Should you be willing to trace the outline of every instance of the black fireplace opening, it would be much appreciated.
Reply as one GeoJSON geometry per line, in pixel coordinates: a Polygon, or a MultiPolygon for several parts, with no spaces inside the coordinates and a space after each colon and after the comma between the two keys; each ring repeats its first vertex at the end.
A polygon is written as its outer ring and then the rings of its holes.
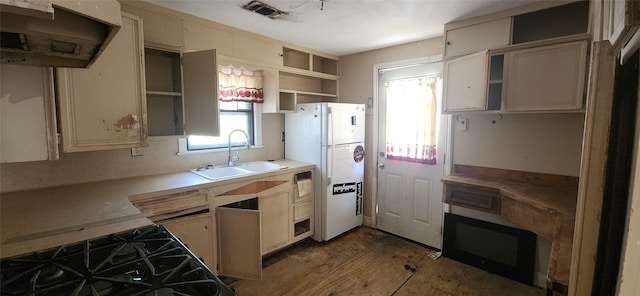
{"type": "Polygon", "coordinates": [[[443,245],[442,255],[446,257],[484,270],[531,286],[533,281],[536,241],[537,236],[533,232],[449,213],[445,213],[443,245]]]}

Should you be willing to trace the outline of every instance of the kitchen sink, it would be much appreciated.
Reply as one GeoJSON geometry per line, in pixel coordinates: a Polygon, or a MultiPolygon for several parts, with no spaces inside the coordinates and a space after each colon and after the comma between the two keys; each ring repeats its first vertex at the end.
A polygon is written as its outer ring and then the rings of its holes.
{"type": "Polygon", "coordinates": [[[191,170],[194,173],[210,180],[214,180],[223,179],[242,176],[251,174],[255,174],[282,169],[287,167],[270,162],[264,161],[257,161],[253,162],[243,163],[233,166],[225,166],[202,169],[203,168],[191,170]]]}
{"type": "Polygon", "coordinates": [[[284,168],[286,168],[282,166],[271,162],[263,161],[258,161],[254,162],[242,163],[233,167],[253,172],[263,172],[267,171],[278,170],[284,168]]]}

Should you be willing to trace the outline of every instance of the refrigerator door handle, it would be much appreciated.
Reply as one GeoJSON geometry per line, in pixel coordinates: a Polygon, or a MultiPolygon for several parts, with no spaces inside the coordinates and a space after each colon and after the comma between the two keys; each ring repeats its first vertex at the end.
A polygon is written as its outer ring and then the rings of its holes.
{"type": "Polygon", "coordinates": [[[334,127],[333,123],[332,108],[330,107],[328,107],[327,114],[327,123],[328,121],[327,132],[331,135],[329,135],[327,140],[331,142],[327,143],[329,145],[333,145],[334,143],[334,132],[333,127],[334,127]]]}
{"type": "Polygon", "coordinates": [[[332,146],[327,146],[327,173],[326,171],[327,179],[327,185],[331,185],[332,169],[332,146]]]}

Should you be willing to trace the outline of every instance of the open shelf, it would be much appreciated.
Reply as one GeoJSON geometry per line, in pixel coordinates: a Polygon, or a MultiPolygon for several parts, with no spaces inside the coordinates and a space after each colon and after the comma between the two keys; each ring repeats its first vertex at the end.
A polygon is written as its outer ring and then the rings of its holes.
{"type": "Polygon", "coordinates": [[[337,76],[339,75],[339,63],[338,59],[332,58],[325,56],[317,55],[299,50],[283,47],[283,66],[296,69],[307,71],[314,73],[319,73],[337,76]]]}
{"type": "Polygon", "coordinates": [[[504,54],[498,54],[490,57],[489,79],[487,99],[487,110],[501,110],[502,101],[504,68],[504,54]]]}
{"type": "Polygon", "coordinates": [[[586,33],[588,32],[589,14],[589,1],[579,1],[576,2],[541,10],[514,16],[513,19],[512,44],[517,44],[554,38],[586,33]]]}
{"type": "Polygon", "coordinates": [[[149,136],[183,135],[183,113],[182,79],[179,53],[169,52],[149,48],[145,48],[145,62],[148,129],[149,136]]]}
{"type": "Polygon", "coordinates": [[[279,77],[279,88],[282,90],[293,90],[296,92],[312,95],[333,96],[337,96],[338,90],[337,86],[338,84],[337,80],[312,77],[293,73],[283,72],[281,70],[279,77]]]}
{"type": "Polygon", "coordinates": [[[317,72],[322,73],[333,75],[339,75],[338,68],[338,62],[337,60],[324,57],[315,55],[313,57],[313,68],[311,69],[313,72],[317,72]]]}
{"type": "Polygon", "coordinates": [[[311,70],[310,65],[310,54],[305,52],[289,48],[283,47],[283,66],[288,67],[304,70],[311,70]]]}
{"type": "Polygon", "coordinates": [[[311,224],[310,217],[306,219],[301,221],[294,224],[294,237],[297,237],[311,231],[311,224]]]}
{"type": "Polygon", "coordinates": [[[279,102],[279,110],[284,112],[288,111],[295,112],[296,110],[296,93],[293,91],[280,90],[278,98],[279,102]]]}
{"type": "Polygon", "coordinates": [[[182,96],[182,93],[176,92],[155,91],[151,91],[147,90],[146,93],[149,96],[155,95],[156,96],[182,96]]]}

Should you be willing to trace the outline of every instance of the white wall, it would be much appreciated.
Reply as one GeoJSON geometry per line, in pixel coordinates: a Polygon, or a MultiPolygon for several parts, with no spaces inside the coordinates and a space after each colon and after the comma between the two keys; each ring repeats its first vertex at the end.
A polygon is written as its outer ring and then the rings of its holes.
{"type": "MultiPolygon", "coordinates": [[[[131,157],[130,149],[121,149],[89,152],[61,153],[59,161],[44,161],[20,163],[4,163],[0,165],[0,192],[5,192],[88,182],[138,176],[174,172],[183,172],[210,163],[217,165],[224,165],[227,160],[227,150],[213,153],[184,155],[176,155],[178,150],[177,137],[150,137],[149,146],[142,149],[144,154],[140,157],[131,157]]],[[[280,135],[284,128],[284,116],[277,114],[263,114],[263,140],[264,148],[245,150],[239,150],[241,161],[277,159],[283,158],[284,148],[280,135]]]]}
{"type": "Polygon", "coordinates": [[[454,128],[453,143],[453,163],[533,172],[574,176],[579,176],[584,122],[584,113],[560,113],[556,114],[530,114],[494,115],[460,115],[459,118],[468,118],[467,131],[459,131],[454,128]]]}

